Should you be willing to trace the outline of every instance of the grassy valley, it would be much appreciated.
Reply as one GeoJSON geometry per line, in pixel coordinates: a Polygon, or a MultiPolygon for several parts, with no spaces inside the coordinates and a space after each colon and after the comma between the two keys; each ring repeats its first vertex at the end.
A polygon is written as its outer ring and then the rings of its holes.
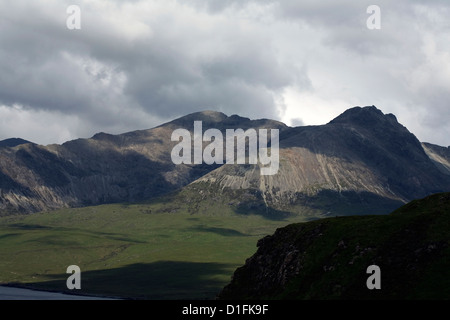
{"type": "Polygon", "coordinates": [[[186,187],[181,193],[161,198],[150,203],[132,204],[113,204],[81,208],[64,209],[27,215],[8,216],[0,218],[0,284],[70,292],[66,286],[66,280],[70,275],[65,273],[68,265],[78,265],[81,269],[81,289],[71,292],[77,294],[102,295],[135,299],[213,299],[218,296],[224,299],[396,299],[401,298],[424,299],[450,297],[448,280],[450,239],[448,235],[450,206],[449,192],[410,202],[388,215],[359,215],[343,217],[327,217],[309,209],[302,215],[271,211],[265,212],[249,207],[245,211],[222,198],[215,200],[209,196],[201,202],[203,195],[186,187]],[[366,268],[371,264],[379,265],[382,271],[382,290],[368,291],[365,285],[367,277],[366,268]]]}
{"type": "Polygon", "coordinates": [[[356,216],[329,218],[303,223],[292,224],[278,230],[272,235],[259,240],[257,253],[247,260],[244,266],[236,270],[232,281],[219,296],[224,299],[352,299],[450,299],[450,193],[439,193],[408,203],[388,215],[356,216]],[[365,284],[369,276],[366,271],[369,265],[378,265],[381,270],[381,290],[369,290],[365,284]]]}
{"type": "Polygon", "coordinates": [[[10,284],[59,291],[67,291],[66,280],[70,275],[65,273],[68,265],[78,265],[81,269],[82,289],[71,293],[96,294],[142,299],[213,299],[230,280],[235,269],[244,264],[245,260],[255,252],[258,239],[274,232],[276,228],[292,223],[307,220],[300,216],[269,216],[250,214],[229,214],[226,206],[217,206],[200,214],[193,214],[188,206],[183,207],[175,202],[168,203],[162,200],[148,204],[114,204],[72,209],[65,209],[28,215],[9,216],[0,218],[0,284],[10,284]]]}

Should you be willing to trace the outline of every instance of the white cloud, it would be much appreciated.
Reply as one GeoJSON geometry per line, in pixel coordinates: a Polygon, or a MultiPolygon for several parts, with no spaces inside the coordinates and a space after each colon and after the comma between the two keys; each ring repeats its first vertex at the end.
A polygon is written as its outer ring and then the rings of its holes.
{"type": "Polygon", "coordinates": [[[7,137],[19,137],[34,142],[38,141],[42,144],[60,143],[77,138],[77,133],[82,135],[83,131],[82,124],[76,116],[63,114],[47,111],[26,109],[21,106],[17,105],[10,106],[0,105],[0,136],[7,137]]]}

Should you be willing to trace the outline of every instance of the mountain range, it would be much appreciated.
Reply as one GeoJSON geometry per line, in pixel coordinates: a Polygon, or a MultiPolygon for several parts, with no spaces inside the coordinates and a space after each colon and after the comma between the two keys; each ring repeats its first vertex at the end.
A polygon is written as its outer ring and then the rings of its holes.
{"type": "Polygon", "coordinates": [[[189,205],[194,210],[210,210],[216,206],[226,206],[243,213],[252,212],[269,215],[298,214],[333,215],[367,213],[385,214],[407,202],[431,194],[450,190],[450,148],[421,142],[391,114],[385,114],[374,106],[351,108],[325,125],[290,127],[278,121],[266,119],[253,120],[236,115],[228,116],[219,112],[207,111],[190,114],[154,128],[115,135],[99,133],[88,139],[78,139],[61,144],[39,145],[20,139],[0,140],[0,215],[35,212],[67,207],[77,207],[109,203],[151,201],[161,197],[173,206],[189,205]],[[193,134],[194,121],[202,121],[203,131],[214,127],[225,134],[226,129],[279,129],[279,172],[274,175],[260,175],[260,164],[173,164],[170,152],[177,143],[171,140],[172,131],[183,127],[193,134]]]}

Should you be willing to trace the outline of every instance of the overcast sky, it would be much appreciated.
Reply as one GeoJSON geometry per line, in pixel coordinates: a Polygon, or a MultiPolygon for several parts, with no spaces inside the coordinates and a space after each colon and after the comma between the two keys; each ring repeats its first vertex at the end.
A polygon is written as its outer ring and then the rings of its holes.
{"type": "Polygon", "coordinates": [[[256,1],[234,0],[181,0],[177,1],[73,0],[0,0],[0,140],[11,137],[20,137],[41,144],[59,143],[80,137],[87,138],[101,131],[115,134],[140,129],[147,129],[186,114],[203,110],[214,110],[254,118],[271,118],[293,125],[325,124],[350,107],[375,105],[385,113],[394,113],[399,121],[421,140],[445,146],[450,145],[450,0],[408,1],[264,0],[256,1]],[[365,11],[370,4],[378,5],[381,11],[381,29],[368,29],[366,21],[372,14],[365,11]],[[68,30],[66,23],[71,14],[66,11],[69,5],[79,5],[82,29],[68,30]]]}

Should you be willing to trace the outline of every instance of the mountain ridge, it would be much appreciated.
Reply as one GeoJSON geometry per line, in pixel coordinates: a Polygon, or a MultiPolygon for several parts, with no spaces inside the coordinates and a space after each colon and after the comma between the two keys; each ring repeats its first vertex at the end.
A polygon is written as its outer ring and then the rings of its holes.
{"type": "Polygon", "coordinates": [[[212,197],[236,197],[235,191],[240,190],[240,199],[232,199],[240,209],[253,208],[263,213],[269,210],[301,213],[305,206],[333,214],[341,212],[365,204],[376,207],[380,203],[380,213],[385,213],[407,201],[431,193],[448,190],[450,186],[450,178],[442,172],[450,162],[441,149],[423,144],[391,115],[373,107],[352,107],[325,125],[315,126],[290,127],[278,121],[267,119],[254,120],[236,115],[228,116],[221,112],[211,111],[196,112],[173,120],[151,129],[133,131],[117,135],[100,132],[88,139],[79,139],[46,146],[25,144],[0,149],[0,214],[27,213],[64,207],[73,207],[106,203],[147,201],[181,189],[181,195],[201,192],[212,197]],[[172,164],[170,153],[177,142],[171,140],[171,133],[178,128],[184,128],[193,133],[193,124],[195,120],[202,121],[203,129],[216,128],[223,132],[227,129],[280,129],[280,170],[275,176],[262,176],[258,174],[259,165],[240,165],[172,164]],[[334,209],[343,205],[342,211],[334,209]]]}
{"type": "Polygon", "coordinates": [[[0,147],[15,147],[24,144],[32,143],[33,145],[33,142],[28,141],[24,139],[18,138],[9,138],[0,141],[0,147]]]}
{"type": "MultiPolygon", "coordinates": [[[[227,188],[248,190],[246,196],[249,207],[263,204],[282,211],[292,211],[294,207],[299,206],[299,212],[306,206],[311,208],[320,207],[331,214],[354,212],[353,207],[360,212],[376,209],[379,205],[379,212],[387,213],[404,203],[415,198],[449,189],[448,179],[437,170],[436,163],[432,163],[417,138],[398,122],[394,116],[386,115],[374,107],[356,107],[348,110],[326,125],[310,126],[292,128],[280,133],[280,170],[278,175],[260,177],[254,167],[248,166],[238,168],[230,166],[223,166],[207,174],[191,184],[206,183],[212,191],[227,188]],[[369,126],[361,125],[358,115],[364,113],[364,118],[378,119],[369,126]],[[356,204],[355,200],[368,205],[363,211],[356,204]],[[340,209],[335,208],[343,205],[340,209]]],[[[210,197],[218,197],[217,193],[210,193],[210,197]]]]}

